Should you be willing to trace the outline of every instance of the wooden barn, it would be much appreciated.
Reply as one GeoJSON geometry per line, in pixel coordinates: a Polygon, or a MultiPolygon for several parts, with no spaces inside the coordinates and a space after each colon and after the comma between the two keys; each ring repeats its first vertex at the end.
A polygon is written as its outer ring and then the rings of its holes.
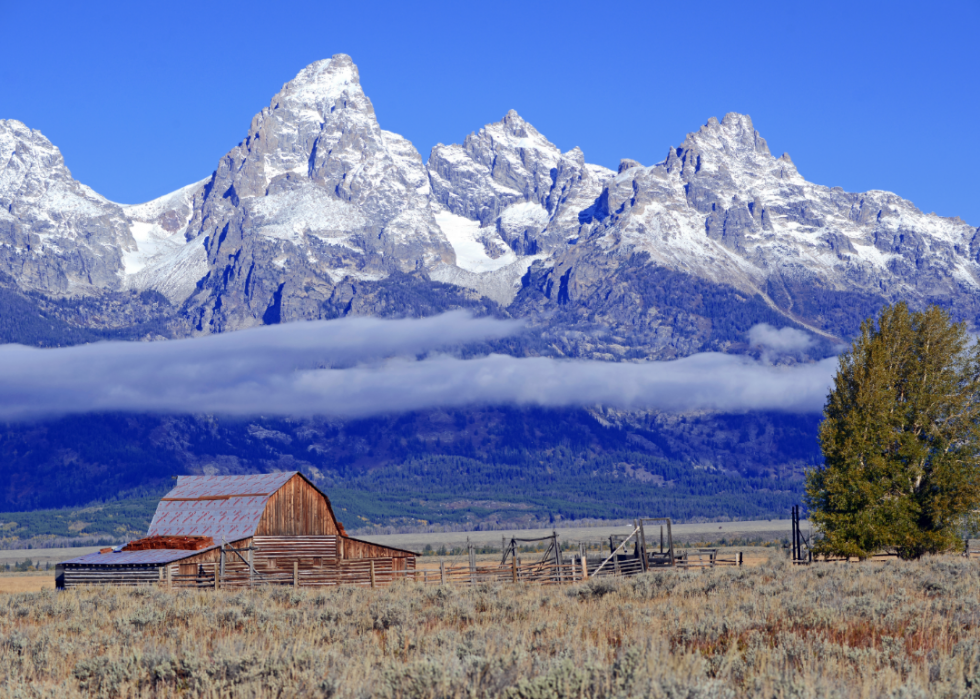
{"type": "Polygon", "coordinates": [[[268,474],[236,476],[179,476],[176,487],[161,499],[146,536],[117,550],[108,549],[62,562],[56,568],[57,588],[62,589],[87,584],[131,585],[157,583],[175,587],[213,587],[267,584],[318,585],[358,584],[375,586],[414,573],[416,560],[414,552],[379,545],[349,537],[334,514],[329,499],[298,471],[268,474]]]}

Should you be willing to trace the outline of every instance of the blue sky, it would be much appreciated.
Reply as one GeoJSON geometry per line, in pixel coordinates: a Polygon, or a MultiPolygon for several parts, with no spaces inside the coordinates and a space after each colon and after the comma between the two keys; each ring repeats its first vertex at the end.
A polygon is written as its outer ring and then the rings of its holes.
{"type": "Polygon", "coordinates": [[[980,2],[663,3],[595,2],[268,2],[0,2],[5,29],[0,48],[0,118],[16,118],[41,131],[60,147],[74,176],[114,201],[134,203],[154,198],[212,173],[220,157],[244,137],[252,116],[306,64],[342,51],[353,56],[383,128],[405,134],[425,157],[436,142],[452,143],[514,108],[564,151],[579,145],[589,161],[613,167],[625,156],[652,165],[710,117],[733,111],[749,113],[775,154],[788,151],[802,174],[811,181],[854,191],[885,188],[913,201],[920,208],[980,225],[980,132],[976,123],[980,109],[980,2]]]}

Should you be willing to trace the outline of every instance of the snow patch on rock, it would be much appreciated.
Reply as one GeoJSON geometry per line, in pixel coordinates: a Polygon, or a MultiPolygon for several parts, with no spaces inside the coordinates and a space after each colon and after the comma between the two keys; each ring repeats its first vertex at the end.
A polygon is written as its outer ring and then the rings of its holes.
{"type": "Polygon", "coordinates": [[[550,216],[547,210],[536,202],[523,202],[506,207],[500,218],[502,225],[509,230],[515,230],[532,228],[539,229],[545,227],[549,221],[550,216]]]}
{"type": "MultiPolygon", "coordinates": [[[[489,230],[481,228],[479,222],[439,209],[434,218],[455,251],[456,257],[456,266],[464,270],[478,274],[498,270],[517,261],[516,253],[500,243],[507,250],[495,258],[489,255],[483,241],[489,230]]],[[[492,228],[489,233],[497,237],[492,228]]]]}

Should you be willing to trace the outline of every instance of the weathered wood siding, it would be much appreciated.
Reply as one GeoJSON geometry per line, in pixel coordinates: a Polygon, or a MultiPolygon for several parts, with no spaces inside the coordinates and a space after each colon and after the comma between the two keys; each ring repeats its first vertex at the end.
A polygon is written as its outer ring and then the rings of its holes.
{"type": "MultiPolygon", "coordinates": [[[[56,585],[59,589],[91,584],[101,584],[127,586],[146,584],[157,584],[165,581],[167,568],[171,569],[171,576],[191,574],[197,573],[199,565],[204,565],[208,572],[220,561],[220,549],[211,549],[168,564],[162,563],[138,565],[106,565],[60,564],[56,567],[56,585]]],[[[233,554],[226,555],[226,571],[247,571],[247,565],[233,554]]],[[[233,542],[227,545],[236,548],[245,548],[252,544],[250,539],[233,542]]]]}
{"type": "Polygon", "coordinates": [[[333,560],[339,558],[338,543],[339,536],[305,536],[287,537],[255,536],[254,541],[256,557],[262,559],[271,558],[292,560],[301,558],[308,559],[312,558],[333,560]]]}
{"type": "Polygon", "coordinates": [[[343,541],[343,554],[341,557],[346,560],[366,558],[391,557],[394,558],[411,558],[414,560],[415,554],[408,551],[391,548],[356,539],[345,537],[343,541]]]}
{"type": "Polygon", "coordinates": [[[139,566],[116,566],[72,564],[64,565],[59,564],[56,568],[56,584],[59,589],[68,589],[84,585],[102,585],[129,586],[155,584],[160,580],[160,566],[143,565],[139,566]]]}
{"type": "Polygon", "coordinates": [[[326,497],[299,475],[294,476],[269,498],[264,512],[256,530],[256,536],[339,536],[339,530],[330,505],[326,497]]]}

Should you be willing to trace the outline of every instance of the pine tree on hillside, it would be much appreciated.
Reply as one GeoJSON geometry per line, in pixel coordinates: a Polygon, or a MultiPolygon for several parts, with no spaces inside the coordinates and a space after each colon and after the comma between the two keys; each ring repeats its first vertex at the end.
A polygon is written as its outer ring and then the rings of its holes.
{"type": "Polygon", "coordinates": [[[947,312],[935,307],[911,314],[904,303],[883,309],[876,325],[872,318],[865,321],[849,352],[843,353],[819,433],[825,464],[807,474],[806,490],[811,519],[824,536],[815,550],[829,554],[865,558],[885,548],[896,548],[900,556],[909,559],[959,546],[958,533],[965,524],[976,523],[980,498],[980,353],[962,324],[954,324],[947,312]]]}

